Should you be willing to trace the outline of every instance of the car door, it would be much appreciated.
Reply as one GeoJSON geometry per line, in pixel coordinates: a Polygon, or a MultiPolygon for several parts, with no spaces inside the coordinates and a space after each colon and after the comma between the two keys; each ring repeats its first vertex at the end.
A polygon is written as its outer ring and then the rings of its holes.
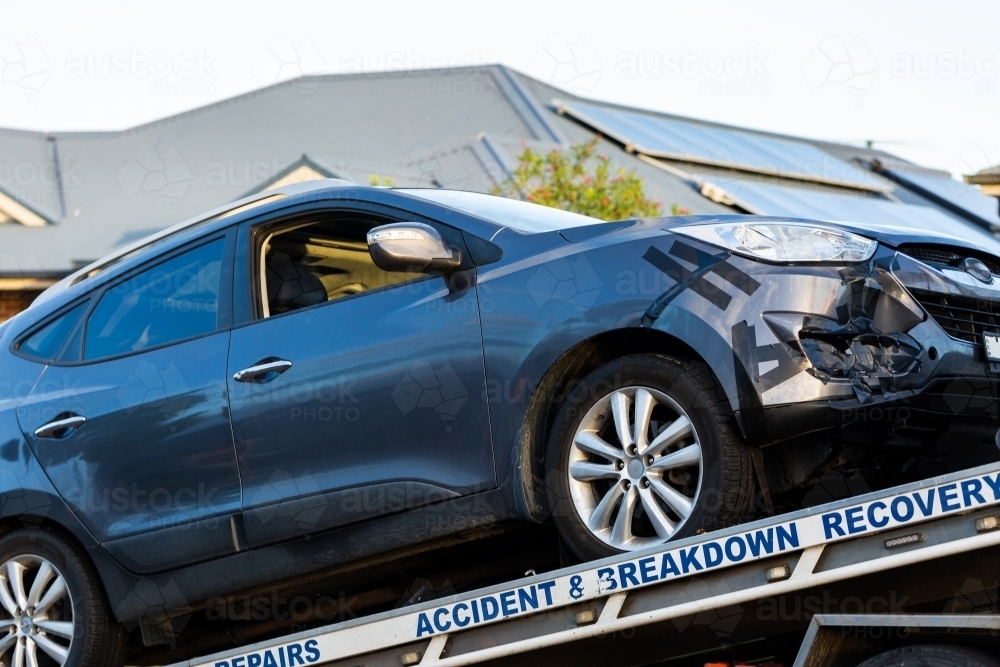
{"type": "MultiPolygon", "coordinates": [[[[252,302],[253,321],[234,329],[229,358],[229,387],[233,425],[244,492],[244,524],[249,545],[255,546],[308,534],[494,487],[496,483],[487,403],[482,399],[485,381],[478,301],[470,279],[454,290],[442,276],[385,273],[376,267],[367,251],[366,234],[374,225],[392,221],[355,213],[328,211],[301,219],[260,225],[242,231],[239,247],[246,254],[247,279],[243,285],[237,270],[237,299],[241,288],[252,302]]],[[[462,244],[460,233],[444,229],[453,244],[462,244]]]]}
{"type": "Polygon", "coordinates": [[[128,569],[142,573],[159,571],[235,551],[231,519],[240,512],[241,489],[230,425],[225,377],[231,322],[231,272],[235,232],[182,251],[136,272],[96,295],[60,360],[48,366],[32,392],[17,410],[25,438],[54,485],[97,539],[128,569]]]}

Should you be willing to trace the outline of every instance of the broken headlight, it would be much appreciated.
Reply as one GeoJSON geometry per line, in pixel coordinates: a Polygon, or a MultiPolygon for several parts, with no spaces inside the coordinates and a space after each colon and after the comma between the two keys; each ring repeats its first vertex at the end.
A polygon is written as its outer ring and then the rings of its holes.
{"type": "Polygon", "coordinates": [[[746,222],[677,227],[670,230],[715,245],[725,247],[734,253],[752,258],[778,262],[832,262],[851,263],[865,261],[872,256],[877,246],[877,241],[848,232],[813,225],[789,223],[746,222]]]}

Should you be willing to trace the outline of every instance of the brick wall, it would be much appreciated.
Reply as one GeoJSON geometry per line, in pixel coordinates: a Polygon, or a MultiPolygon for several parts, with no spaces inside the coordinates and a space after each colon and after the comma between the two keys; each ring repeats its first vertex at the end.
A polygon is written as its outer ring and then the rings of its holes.
{"type": "Polygon", "coordinates": [[[5,291],[0,296],[0,322],[5,321],[25,309],[40,293],[36,291],[26,292],[17,292],[5,291]]]}

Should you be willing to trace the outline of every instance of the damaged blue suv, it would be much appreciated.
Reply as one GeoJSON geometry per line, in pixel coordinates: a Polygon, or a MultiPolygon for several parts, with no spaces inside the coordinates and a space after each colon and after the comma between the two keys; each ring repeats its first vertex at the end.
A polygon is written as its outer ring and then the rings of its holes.
{"type": "Polygon", "coordinates": [[[777,512],[997,459],[997,374],[1000,369],[1000,256],[945,232],[746,216],[660,218],[607,223],[522,202],[465,192],[371,188],[321,180],[258,194],[142,241],[69,276],[0,328],[0,660],[3,664],[120,665],[133,647],[176,639],[180,619],[216,596],[294,585],[367,559],[383,562],[474,534],[481,528],[552,520],[569,550],[583,560],[604,557],[777,512]]]}

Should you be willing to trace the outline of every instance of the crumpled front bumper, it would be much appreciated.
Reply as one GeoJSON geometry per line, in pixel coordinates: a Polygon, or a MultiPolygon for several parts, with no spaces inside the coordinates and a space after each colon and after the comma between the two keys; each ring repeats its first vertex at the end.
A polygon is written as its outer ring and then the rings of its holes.
{"type": "Polygon", "coordinates": [[[823,299],[814,313],[762,312],[761,318],[780,343],[792,350],[792,361],[806,376],[823,384],[811,398],[808,393],[809,382],[804,378],[798,384],[798,395],[781,401],[781,392],[760,392],[766,440],[775,441],[810,431],[860,421],[872,424],[871,414],[880,415],[879,421],[914,422],[921,414],[929,424],[937,417],[997,421],[998,363],[987,360],[981,333],[990,329],[992,310],[1000,310],[1000,286],[982,283],[963,271],[937,268],[885,249],[864,269],[842,269],[838,272],[844,286],[833,304],[823,299]]]}
{"type": "MultiPolygon", "coordinates": [[[[716,286],[734,297],[722,313],[708,307],[694,294],[678,293],[670,305],[699,317],[720,336],[729,338],[733,356],[732,377],[723,381],[748,441],[762,445],[864,419],[874,411],[896,410],[912,423],[918,413],[931,423],[937,417],[997,420],[998,364],[987,361],[980,331],[991,324],[989,312],[995,305],[1000,325],[1000,284],[985,285],[963,271],[936,268],[882,245],[868,263],[858,266],[801,265],[777,266],[729,255],[724,262],[753,282],[754,290],[735,291],[706,273],[716,286]],[[984,307],[986,316],[953,309],[946,316],[970,317],[968,324],[957,324],[939,312],[936,320],[925,305],[954,299],[984,307]]],[[[666,330],[694,331],[681,312],[667,310],[655,325],[666,330]]],[[[717,353],[706,355],[719,375],[726,375],[717,353]]],[[[697,350],[705,336],[688,336],[687,341],[697,350]]]]}

